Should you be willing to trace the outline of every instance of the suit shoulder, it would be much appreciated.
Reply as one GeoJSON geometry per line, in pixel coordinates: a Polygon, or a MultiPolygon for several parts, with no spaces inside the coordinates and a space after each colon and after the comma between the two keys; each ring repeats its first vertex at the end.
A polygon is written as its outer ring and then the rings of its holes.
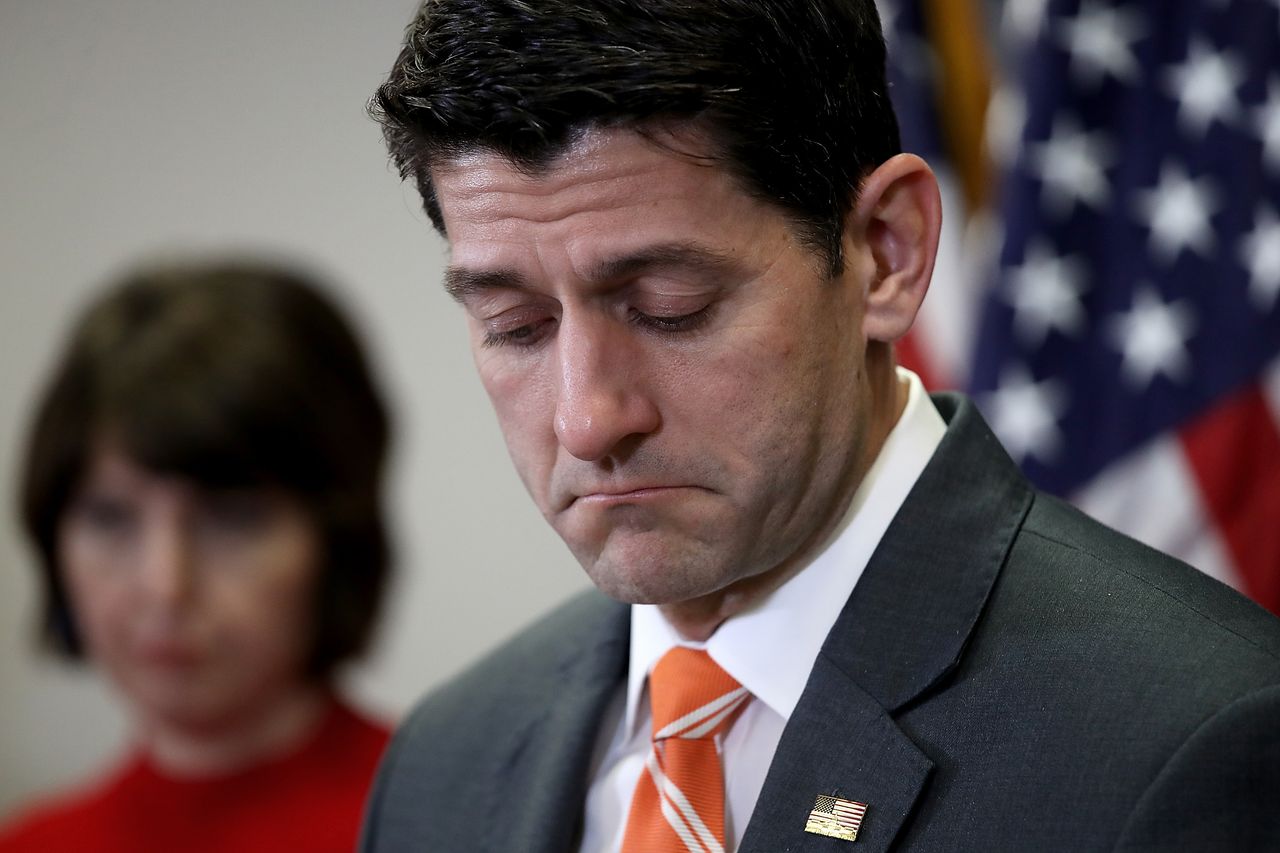
{"type": "Polygon", "coordinates": [[[579,594],[538,619],[464,671],[420,700],[401,730],[456,714],[466,719],[485,709],[518,706],[520,702],[543,700],[564,668],[573,664],[583,649],[592,648],[612,638],[627,641],[625,628],[627,608],[592,589],[579,594]]]}
{"type": "Polygon", "coordinates": [[[1280,684],[1245,695],[1203,722],[1167,762],[1138,801],[1114,849],[1128,853],[1171,850],[1204,851],[1250,851],[1275,850],[1280,843],[1280,811],[1275,805],[1280,785],[1280,729],[1274,724],[1280,712],[1280,684]],[[1187,815],[1208,816],[1202,819],[1187,820],[1187,815]]]}
{"type": "Polygon", "coordinates": [[[587,649],[599,650],[602,644],[620,643],[619,658],[625,666],[625,648],[628,638],[627,608],[592,589],[577,595],[522,630],[466,670],[423,697],[397,729],[378,775],[383,778],[414,769],[407,766],[449,767],[489,748],[493,731],[508,731],[523,726],[532,713],[546,706],[565,677],[587,649]]]}
{"type": "Polygon", "coordinates": [[[1106,630],[1133,629],[1137,624],[1171,656],[1179,646],[1195,647],[1195,658],[1232,657],[1235,667],[1251,666],[1273,678],[1280,677],[1280,620],[1235,590],[1176,559],[1153,549],[1094,520],[1061,500],[1039,493],[1034,501],[1010,559],[1010,569],[1063,610],[1090,609],[1090,618],[1106,630]]]}
{"type": "MultiPolygon", "coordinates": [[[[368,806],[361,850],[401,850],[408,839],[453,837],[461,813],[467,813],[468,803],[483,799],[484,791],[472,791],[476,767],[487,766],[499,776],[502,758],[565,692],[581,688],[585,666],[603,661],[619,670],[625,666],[629,624],[626,606],[610,600],[592,589],[570,600],[525,629],[452,680],[425,696],[399,727],[382,761],[368,806]]],[[[438,840],[437,849],[455,849],[456,841],[438,840]]]]}

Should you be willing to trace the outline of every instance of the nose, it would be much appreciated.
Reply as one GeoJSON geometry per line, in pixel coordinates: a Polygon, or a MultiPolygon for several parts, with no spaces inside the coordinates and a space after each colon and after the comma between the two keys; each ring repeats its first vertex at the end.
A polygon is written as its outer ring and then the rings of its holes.
{"type": "Polygon", "coordinates": [[[194,560],[189,536],[178,520],[170,518],[150,524],[145,530],[139,554],[138,577],[147,602],[171,609],[178,607],[188,598],[194,584],[194,560]]]}
{"type": "Polygon", "coordinates": [[[628,345],[627,330],[615,330],[606,318],[563,318],[556,337],[560,373],[555,419],[555,432],[560,443],[570,454],[584,461],[597,461],[611,455],[626,438],[653,433],[660,424],[659,410],[650,394],[646,392],[645,361],[641,352],[628,345]]]}

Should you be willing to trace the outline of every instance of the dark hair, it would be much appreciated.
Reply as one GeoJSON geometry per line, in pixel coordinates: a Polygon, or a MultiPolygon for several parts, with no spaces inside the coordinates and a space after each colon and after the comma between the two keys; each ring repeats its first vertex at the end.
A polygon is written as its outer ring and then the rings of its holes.
{"type": "Polygon", "coordinates": [[[901,150],[897,125],[887,92],[884,43],[874,0],[425,0],[407,31],[404,48],[370,105],[403,177],[415,179],[435,228],[445,230],[429,172],[434,162],[474,149],[492,150],[533,171],[546,166],[588,126],[642,126],[669,119],[692,120],[708,131],[718,156],[750,192],[790,214],[802,238],[820,252],[834,273],[842,269],[841,236],[844,220],[865,174],[901,150]]]}
{"type": "Polygon", "coordinates": [[[21,488],[23,520],[40,558],[45,597],[45,632],[53,647],[72,657],[82,657],[82,645],[59,574],[57,552],[57,527],[84,476],[96,443],[105,433],[133,462],[154,472],[185,477],[210,488],[277,486],[300,501],[320,532],[323,562],[317,587],[315,635],[307,671],[316,678],[328,678],[336,664],[364,649],[370,637],[388,574],[390,550],[382,512],[381,480],[389,437],[389,419],[356,337],[336,307],[299,273],[252,262],[177,265],[141,271],[125,278],[92,305],[78,323],[39,403],[28,446],[21,488]]]}

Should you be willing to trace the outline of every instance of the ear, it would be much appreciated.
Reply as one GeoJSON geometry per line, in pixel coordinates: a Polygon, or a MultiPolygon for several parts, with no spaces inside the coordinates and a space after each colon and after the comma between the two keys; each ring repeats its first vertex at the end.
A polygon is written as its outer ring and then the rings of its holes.
{"type": "Polygon", "coordinates": [[[919,156],[899,154],[886,161],[863,180],[858,199],[846,222],[846,247],[862,257],[859,264],[849,257],[849,272],[870,271],[862,283],[864,294],[863,336],[870,341],[891,342],[907,334],[928,289],[938,246],[941,223],[941,202],[937,180],[928,165],[919,156]]]}

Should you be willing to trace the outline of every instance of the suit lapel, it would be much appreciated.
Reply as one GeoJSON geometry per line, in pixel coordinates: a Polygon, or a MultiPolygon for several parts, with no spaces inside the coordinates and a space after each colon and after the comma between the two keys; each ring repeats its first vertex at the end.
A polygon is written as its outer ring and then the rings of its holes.
{"type": "Polygon", "coordinates": [[[800,701],[785,730],[742,844],[741,853],[843,850],[848,843],[803,832],[805,819],[818,795],[835,795],[869,805],[855,849],[864,853],[888,849],[906,821],[933,768],[933,763],[894,722],[895,712],[921,701],[957,666],[1034,494],[972,405],[958,396],[940,395],[933,400],[949,425],[947,434],[891,524],[825,642],[800,701]]]}
{"type": "Polygon", "coordinates": [[[579,833],[591,762],[602,719],[625,674],[629,636],[628,608],[593,594],[602,603],[586,624],[579,624],[561,646],[566,652],[557,669],[559,678],[540,695],[527,697],[523,707],[514,709],[520,720],[505,737],[512,747],[499,754],[492,766],[479,770],[490,778],[493,801],[487,806],[483,849],[499,853],[517,850],[533,853],[564,853],[573,849],[579,833]]]}
{"type": "Polygon", "coordinates": [[[806,821],[818,795],[831,795],[870,804],[857,840],[857,853],[887,850],[934,766],[896,726],[879,704],[824,658],[818,658],[809,686],[789,721],[741,845],[740,853],[779,853],[783,851],[843,851],[848,842],[804,832],[806,821]]]}

